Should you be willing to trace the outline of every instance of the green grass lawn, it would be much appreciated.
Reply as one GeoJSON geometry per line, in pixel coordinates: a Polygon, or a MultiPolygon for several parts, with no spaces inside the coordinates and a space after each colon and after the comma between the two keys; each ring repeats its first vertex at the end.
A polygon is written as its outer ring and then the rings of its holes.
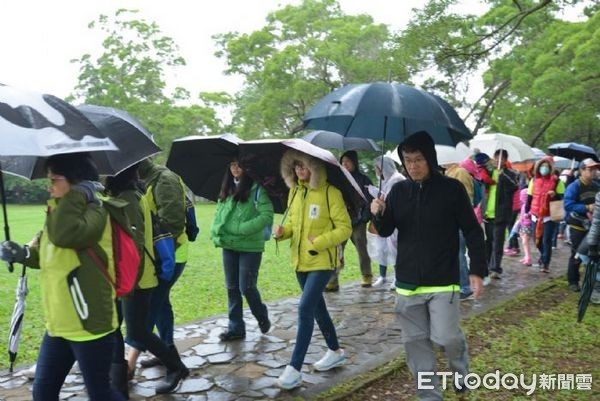
{"type": "MultiPolygon", "coordinates": [[[[222,267],[221,248],[215,248],[209,238],[209,232],[215,208],[215,204],[198,204],[196,208],[198,223],[201,231],[196,242],[190,244],[189,260],[182,276],[173,289],[171,299],[175,313],[176,323],[180,324],[223,313],[227,310],[226,292],[222,267]]],[[[259,278],[258,287],[264,300],[268,301],[298,295],[300,291],[289,260],[289,242],[280,243],[278,252],[274,241],[268,241],[263,258],[259,278]]],[[[17,364],[33,363],[37,356],[38,347],[44,331],[43,313],[41,304],[38,271],[29,269],[28,276],[30,293],[27,298],[27,305],[17,364]]],[[[15,290],[21,267],[15,265],[15,272],[11,274],[2,266],[0,288],[0,370],[8,367],[7,342],[8,330],[15,297],[15,290]]],[[[46,206],[37,205],[33,206],[10,205],[8,210],[11,238],[21,243],[29,241],[43,226],[46,206]]],[[[349,243],[346,255],[346,268],[342,276],[342,282],[358,280],[360,276],[355,248],[349,243]]],[[[281,221],[281,215],[276,215],[275,222],[281,221]]]]}

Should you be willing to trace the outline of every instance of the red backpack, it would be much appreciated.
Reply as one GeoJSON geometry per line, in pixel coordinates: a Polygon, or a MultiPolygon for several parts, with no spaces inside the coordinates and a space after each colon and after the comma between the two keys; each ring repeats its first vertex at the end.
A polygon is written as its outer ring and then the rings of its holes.
{"type": "Polygon", "coordinates": [[[106,279],[112,285],[115,290],[117,297],[122,297],[128,295],[134,288],[138,280],[139,266],[141,259],[135,242],[131,233],[131,226],[123,208],[126,202],[119,199],[112,198],[103,200],[103,207],[109,212],[109,220],[111,225],[113,258],[115,269],[115,280],[112,279],[108,271],[108,267],[94,251],[92,248],[87,248],[86,252],[90,256],[106,279]]]}

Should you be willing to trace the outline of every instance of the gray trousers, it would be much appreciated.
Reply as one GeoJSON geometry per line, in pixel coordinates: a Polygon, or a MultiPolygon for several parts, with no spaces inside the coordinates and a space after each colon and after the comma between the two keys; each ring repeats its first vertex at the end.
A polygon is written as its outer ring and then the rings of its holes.
{"type": "MultiPolygon", "coordinates": [[[[354,227],[353,228],[352,234],[350,239],[355,246],[358,254],[360,268],[362,276],[371,280],[372,276],[371,261],[367,249],[366,224],[365,222],[354,227]]],[[[341,271],[344,267],[344,258],[342,254],[341,262],[341,266],[334,271],[328,284],[330,286],[338,286],[339,284],[338,278],[341,271]]],[[[347,244],[346,240],[342,245],[342,252],[345,252],[345,248],[347,244]]]]}
{"type": "MultiPolygon", "coordinates": [[[[418,372],[437,372],[436,357],[433,345],[437,344],[444,349],[451,371],[466,376],[469,364],[467,344],[463,333],[460,327],[459,293],[445,292],[414,295],[410,296],[398,295],[396,302],[396,315],[402,331],[407,361],[409,367],[417,384],[418,372]]],[[[433,381],[428,384],[434,385],[434,389],[416,389],[419,400],[435,401],[443,399],[439,381],[436,376],[427,376],[433,381]]]]}

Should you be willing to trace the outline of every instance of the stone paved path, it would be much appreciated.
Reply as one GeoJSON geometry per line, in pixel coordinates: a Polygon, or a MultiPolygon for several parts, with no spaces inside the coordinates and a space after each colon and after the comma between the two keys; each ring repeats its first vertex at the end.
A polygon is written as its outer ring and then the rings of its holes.
{"type": "MultiPolygon", "coordinates": [[[[184,362],[191,370],[191,374],[174,395],[156,396],[153,390],[164,374],[164,367],[138,369],[130,388],[131,400],[182,401],[217,401],[250,400],[300,397],[307,398],[386,362],[402,353],[400,330],[394,319],[394,293],[386,289],[362,289],[357,282],[343,286],[338,294],[326,294],[326,301],[337,328],[341,344],[349,356],[349,362],[345,367],[322,373],[313,372],[310,365],[326,351],[325,343],[317,327],[303,369],[304,384],[291,392],[282,391],[275,386],[275,380],[288,362],[295,342],[297,299],[285,299],[268,304],[274,329],[267,335],[262,335],[250,313],[246,309],[247,337],[245,341],[221,344],[217,335],[227,328],[227,319],[224,314],[176,328],[176,341],[184,362]]],[[[505,258],[503,264],[506,271],[501,280],[494,280],[487,288],[482,300],[461,302],[463,316],[480,313],[526,289],[552,277],[565,274],[569,249],[566,245],[560,244],[553,258],[550,275],[539,273],[536,267],[524,267],[518,263],[518,258],[505,258]]],[[[22,401],[31,399],[31,383],[17,371],[14,375],[0,374],[0,401],[22,401]]],[[[82,401],[87,399],[81,376],[75,368],[67,378],[61,394],[61,400],[82,401]]]]}

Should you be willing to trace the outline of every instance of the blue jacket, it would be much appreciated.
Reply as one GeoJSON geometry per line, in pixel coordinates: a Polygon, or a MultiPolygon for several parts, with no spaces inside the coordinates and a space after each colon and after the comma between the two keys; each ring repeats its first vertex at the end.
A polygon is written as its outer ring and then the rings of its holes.
{"type": "Polygon", "coordinates": [[[600,190],[600,187],[594,182],[592,182],[588,185],[583,185],[583,192],[582,189],[582,184],[579,178],[577,179],[566,188],[564,196],[564,207],[567,214],[574,212],[580,215],[585,216],[587,213],[586,205],[594,203],[595,194],[600,190]]]}

